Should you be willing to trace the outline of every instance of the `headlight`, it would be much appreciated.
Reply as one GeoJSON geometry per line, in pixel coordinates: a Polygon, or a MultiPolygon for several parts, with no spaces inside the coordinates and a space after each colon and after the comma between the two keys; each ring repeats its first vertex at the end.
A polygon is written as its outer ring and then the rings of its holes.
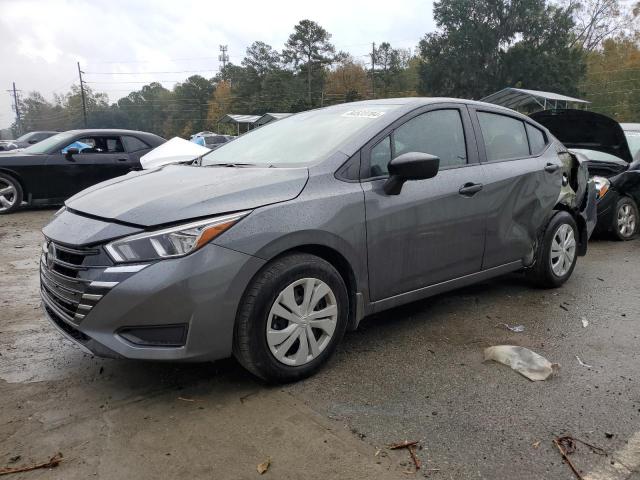
{"type": "Polygon", "coordinates": [[[602,198],[608,191],[610,186],[610,182],[607,178],[598,176],[594,176],[593,179],[596,187],[597,195],[598,199],[602,198]]]}
{"type": "Polygon", "coordinates": [[[152,232],[147,232],[130,236],[117,240],[106,245],[106,250],[115,262],[136,262],[179,257],[184,256],[197,250],[229,228],[250,212],[239,213],[212,218],[152,232]]]}

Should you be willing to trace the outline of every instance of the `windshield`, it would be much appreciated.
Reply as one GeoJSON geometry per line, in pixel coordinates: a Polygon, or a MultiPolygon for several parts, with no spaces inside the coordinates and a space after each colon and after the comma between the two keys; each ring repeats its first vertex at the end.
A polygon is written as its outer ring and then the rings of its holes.
{"type": "Polygon", "coordinates": [[[640,131],[625,131],[625,134],[631,155],[634,160],[640,160],[640,131]]]}
{"type": "Polygon", "coordinates": [[[63,143],[74,137],[74,133],[59,133],[44,140],[36,144],[29,146],[22,151],[26,153],[39,154],[47,153],[55,146],[60,143],[61,147],[67,145],[63,143]]]}
{"type": "Polygon", "coordinates": [[[386,113],[397,107],[396,105],[383,105],[353,106],[346,105],[304,112],[266,125],[239,137],[232,142],[228,142],[203,157],[202,166],[243,163],[268,166],[293,166],[310,165],[332,154],[340,144],[354,134],[370,125],[386,113]]]}
{"type": "Polygon", "coordinates": [[[21,136],[16,139],[17,142],[22,142],[27,141],[30,137],[34,135],[34,134],[32,131],[21,136]]]}

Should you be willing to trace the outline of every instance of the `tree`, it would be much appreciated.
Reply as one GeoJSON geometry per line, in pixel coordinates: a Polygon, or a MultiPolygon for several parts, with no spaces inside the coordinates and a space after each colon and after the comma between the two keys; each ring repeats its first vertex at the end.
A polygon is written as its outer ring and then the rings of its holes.
{"type": "Polygon", "coordinates": [[[335,48],[330,42],[331,35],[317,23],[310,20],[301,20],[294,28],[294,32],[289,37],[285,45],[285,49],[282,54],[285,62],[289,64],[293,64],[295,68],[305,72],[307,81],[307,100],[310,105],[312,104],[312,73],[314,69],[318,69],[323,66],[329,64],[334,60],[335,48]]]}
{"type": "Polygon", "coordinates": [[[246,55],[241,64],[246,68],[254,70],[259,78],[262,79],[270,72],[279,68],[280,64],[280,54],[269,45],[260,41],[256,41],[246,49],[246,55]]]}
{"type": "Polygon", "coordinates": [[[626,9],[620,4],[620,0],[567,0],[567,6],[573,14],[575,24],[573,30],[574,38],[572,44],[590,52],[600,48],[603,41],[623,32],[627,29],[631,28],[639,13],[638,9],[639,3],[633,8],[626,9]]]}
{"type": "Polygon", "coordinates": [[[329,103],[338,103],[358,100],[364,98],[367,94],[369,87],[367,79],[367,73],[363,65],[350,58],[342,62],[334,69],[329,72],[327,76],[326,88],[327,90],[326,96],[329,103]]]}
{"type": "Polygon", "coordinates": [[[471,98],[480,98],[504,87],[517,85],[528,88],[554,90],[569,94],[576,93],[576,84],[581,78],[584,71],[584,59],[579,48],[571,45],[571,30],[573,26],[571,11],[566,8],[548,4],[543,0],[439,0],[434,3],[434,17],[441,32],[426,35],[419,43],[421,61],[419,91],[423,94],[427,94],[471,98]]]}
{"type": "MultiPolygon", "coordinates": [[[[223,80],[216,85],[216,88],[208,104],[207,121],[207,128],[218,130],[218,122],[225,114],[230,113],[230,109],[232,101],[231,87],[230,82],[223,80]]],[[[234,132],[226,132],[229,133],[236,133],[234,132]]]]}
{"type": "Polygon", "coordinates": [[[374,72],[374,82],[377,77],[382,85],[383,96],[388,96],[394,82],[399,74],[406,68],[408,60],[410,56],[407,50],[393,49],[389,42],[383,42],[373,51],[374,63],[377,68],[374,72]]]}
{"type": "Polygon", "coordinates": [[[582,87],[585,97],[592,102],[590,109],[613,117],[622,122],[635,122],[640,118],[640,89],[636,87],[640,84],[640,34],[634,38],[629,36],[605,40],[601,49],[590,53],[587,60],[587,72],[585,81],[582,87]]]}

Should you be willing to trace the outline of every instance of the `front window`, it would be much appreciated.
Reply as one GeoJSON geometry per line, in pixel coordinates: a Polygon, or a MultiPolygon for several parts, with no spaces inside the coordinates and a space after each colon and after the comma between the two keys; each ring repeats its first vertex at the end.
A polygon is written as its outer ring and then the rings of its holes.
{"type": "Polygon", "coordinates": [[[378,105],[356,106],[346,104],[338,107],[309,111],[294,115],[279,121],[270,123],[239,137],[232,142],[228,142],[203,157],[202,166],[224,164],[245,163],[262,166],[294,166],[311,165],[334,153],[341,144],[354,134],[370,126],[383,115],[396,108],[396,105],[378,105]]]}

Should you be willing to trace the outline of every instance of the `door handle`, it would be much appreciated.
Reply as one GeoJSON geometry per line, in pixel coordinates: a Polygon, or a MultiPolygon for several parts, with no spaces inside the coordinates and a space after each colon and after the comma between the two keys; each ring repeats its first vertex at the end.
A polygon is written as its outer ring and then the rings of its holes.
{"type": "Polygon", "coordinates": [[[549,173],[553,173],[557,171],[560,167],[556,164],[551,163],[547,163],[547,164],[544,168],[545,171],[549,173]]]}
{"type": "Polygon", "coordinates": [[[474,195],[483,189],[483,184],[479,183],[466,183],[458,190],[461,195],[470,197],[474,195]]]}
{"type": "Polygon", "coordinates": [[[118,158],[117,161],[120,162],[126,162],[130,159],[124,158],[118,158]]]}

